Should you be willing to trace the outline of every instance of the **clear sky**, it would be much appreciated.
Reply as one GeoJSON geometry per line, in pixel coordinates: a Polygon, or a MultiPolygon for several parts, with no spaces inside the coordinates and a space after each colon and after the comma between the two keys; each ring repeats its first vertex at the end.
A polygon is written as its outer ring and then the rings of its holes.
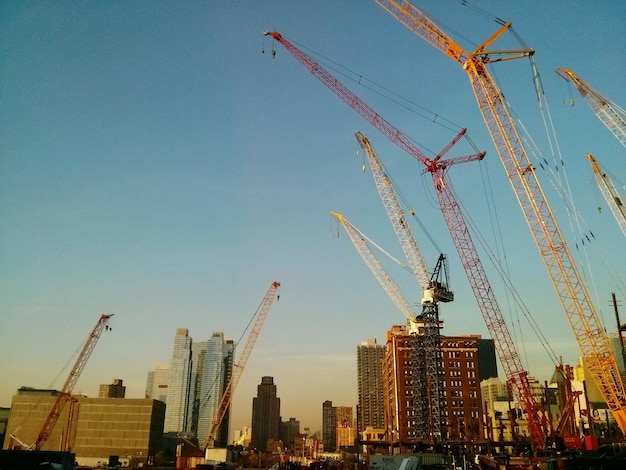
{"type": "MultiPolygon", "coordinates": [[[[100,384],[123,378],[128,397],[144,397],[147,371],[169,361],[176,327],[186,327],[195,341],[204,341],[216,330],[238,341],[273,280],[282,282],[280,301],[273,306],[234,396],[232,428],[250,425],[251,400],[263,375],[274,376],[284,420],[294,416],[313,431],[320,430],[322,402],[356,406],[356,346],[371,337],[382,344],[389,326],[405,322],[328,213],[339,212],[399,259],[402,255],[368,172],[363,173],[354,131],[365,133],[428,232],[413,226],[427,263],[433,268],[440,249],[448,255],[456,301],[441,308],[445,334],[488,334],[439,211],[428,174],[422,176],[420,165],[389,142],[306,71],[288,52],[261,33],[275,29],[292,41],[417,104],[415,113],[362,86],[346,81],[355,92],[414,140],[431,157],[464,126],[477,148],[488,152],[485,161],[452,168],[448,174],[464,207],[494,251],[505,259],[513,282],[556,353],[572,365],[580,352],[478,111],[467,77],[461,68],[408,30],[372,1],[277,1],[42,2],[10,1],[0,2],[0,352],[1,357],[0,406],[7,406],[19,386],[61,387],[84,340],[102,313],[113,313],[112,330],[102,336],[75,389],[95,397],[100,384]],[[455,124],[446,127],[432,123],[431,111],[455,124]],[[498,214],[496,219],[484,194],[491,194],[498,214]]],[[[626,8],[624,2],[519,1],[417,2],[468,50],[473,48],[499,28],[490,16],[509,20],[526,45],[537,50],[535,57],[562,158],[577,209],[596,239],[577,250],[573,219],[568,216],[547,172],[538,175],[609,333],[617,330],[609,297],[613,291],[624,304],[625,239],[595,185],[585,154],[592,152],[622,189],[626,179],[625,150],[593,114],[577,91],[554,73],[556,67],[568,68],[624,107],[626,8]]],[[[528,59],[498,63],[492,69],[504,93],[548,161],[553,159],[535,97],[528,59]]],[[[512,304],[487,256],[480,253],[527,368],[541,381],[550,378],[552,365],[519,309],[512,304]]],[[[387,268],[411,302],[419,302],[420,294],[411,275],[391,265],[387,268]]],[[[518,48],[514,34],[507,34],[494,47],[518,48]]],[[[449,156],[475,152],[463,140],[449,156]]]]}

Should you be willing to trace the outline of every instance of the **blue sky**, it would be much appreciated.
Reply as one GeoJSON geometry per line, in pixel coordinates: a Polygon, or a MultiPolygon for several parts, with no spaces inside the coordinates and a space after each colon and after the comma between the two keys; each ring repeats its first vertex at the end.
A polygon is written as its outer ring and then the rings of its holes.
{"type": "MultiPolygon", "coordinates": [[[[505,258],[514,284],[554,349],[566,363],[577,363],[578,348],[481,118],[464,71],[408,30],[372,1],[348,0],[340,2],[45,2],[11,1],[0,4],[0,268],[0,354],[5,358],[0,385],[0,406],[10,406],[11,397],[19,386],[61,387],[78,349],[102,313],[114,313],[111,331],[102,336],[75,389],[94,396],[99,384],[123,378],[129,397],[143,397],[147,371],[169,361],[176,327],[186,327],[195,341],[206,340],[216,330],[238,341],[272,281],[281,281],[281,298],[273,307],[234,396],[232,428],[250,425],[251,400],[263,375],[275,376],[284,420],[294,416],[313,431],[320,429],[322,401],[348,406],[356,404],[356,345],[371,337],[383,344],[386,330],[404,320],[369,272],[328,212],[339,212],[398,258],[401,252],[369,174],[362,172],[354,131],[364,132],[429,233],[413,228],[428,265],[434,266],[440,249],[448,255],[456,301],[441,308],[446,334],[488,334],[437,206],[429,176],[307,72],[288,52],[261,33],[275,29],[292,41],[417,104],[419,115],[364,87],[345,81],[358,95],[414,140],[431,157],[464,126],[477,148],[488,152],[485,161],[451,169],[449,175],[464,208],[493,248],[505,258]],[[445,127],[432,123],[431,111],[454,123],[445,127]],[[498,215],[496,224],[485,196],[492,193],[498,215]]],[[[585,154],[592,152],[624,191],[624,149],[592,113],[578,92],[554,73],[556,66],[573,70],[605,96],[624,106],[625,56],[618,51],[625,35],[626,6],[621,2],[474,1],[469,8],[454,0],[421,6],[466,49],[472,49],[499,27],[487,14],[512,21],[515,32],[533,49],[576,207],[596,238],[582,250],[574,250],[577,236],[547,173],[539,177],[608,331],[615,331],[610,292],[624,299],[624,238],[594,183],[585,154]]],[[[528,60],[499,63],[492,69],[504,93],[548,160],[552,159],[532,86],[528,60]]],[[[520,311],[513,306],[486,255],[480,253],[529,372],[542,381],[550,377],[552,366],[520,311]]],[[[389,272],[413,303],[421,298],[410,274],[389,265],[389,272]]],[[[475,150],[463,140],[449,155],[472,154],[475,150]]],[[[520,47],[509,33],[495,45],[499,48],[520,47]]]]}

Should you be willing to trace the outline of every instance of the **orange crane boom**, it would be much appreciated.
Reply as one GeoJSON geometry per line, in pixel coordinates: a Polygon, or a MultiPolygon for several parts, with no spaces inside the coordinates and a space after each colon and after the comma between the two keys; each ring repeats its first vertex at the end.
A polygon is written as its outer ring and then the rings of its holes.
{"type": "Polygon", "coordinates": [[[460,65],[468,75],[478,104],[503,166],[566,314],[582,353],[583,358],[593,378],[612,412],[621,431],[626,433],[626,395],[617,364],[607,336],[567,245],[546,198],[499,87],[488,71],[487,64],[497,61],[530,56],[534,50],[498,51],[491,53],[487,48],[510,27],[512,23],[507,23],[472,52],[467,52],[422,12],[405,0],[374,0],[408,28],[460,65]],[[493,54],[510,54],[504,58],[494,58],[493,54]]]}
{"type": "Polygon", "coordinates": [[[218,407],[213,417],[211,426],[207,437],[205,441],[205,449],[212,447],[218,429],[222,422],[231,402],[232,398],[234,392],[255,344],[261,329],[269,313],[272,304],[277,295],[278,288],[281,286],[280,282],[275,281],[271,285],[256,313],[256,319],[237,363],[234,367],[233,373],[225,389],[218,407]]]}
{"type": "Polygon", "coordinates": [[[604,97],[581,78],[572,71],[561,68],[557,68],[555,73],[567,81],[571,81],[585,100],[596,116],[617,139],[622,145],[626,147],[626,111],[622,108],[604,97]]]}
{"type": "Polygon", "coordinates": [[[48,416],[41,429],[36,442],[34,445],[34,450],[41,450],[48,439],[64,407],[71,398],[71,393],[103,330],[108,328],[108,321],[112,315],[107,315],[103,314],[90,334],[85,343],[73,367],[48,416]]]}
{"type": "Polygon", "coordinates": [[[351,107],[365,118],[385,136],[425,166],[424,172],[430,172],[434,184],[440,207],[485,322],[491,334],[507,377],[507,381],[513,384],[528,414],[530,430],[538,446],[544,446],[550,425],[545,415],[532,395],[527,373],[521,364],[521,360],[505,322],[493,290],[488,280],[458,203],[455,198],[451,184],[445,177],[447,170],[453,165],[482,159],[486,152],[443,160],[442,158],[465,133],[465,128],[434,158],[428,158],[413,144],[409,138],[366,104],[313,59],[293,45],[277,32],[264,32],[270,35],[282,45],[316,77],[351,107]]]}

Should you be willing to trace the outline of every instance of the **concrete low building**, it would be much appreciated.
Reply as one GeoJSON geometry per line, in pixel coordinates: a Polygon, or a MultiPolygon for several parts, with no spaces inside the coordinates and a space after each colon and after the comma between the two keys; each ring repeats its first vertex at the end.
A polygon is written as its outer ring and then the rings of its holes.
{"type": "MultiPolygon", "coordinates": [[[[41,450],[69,450],[74,453],[79,464],[91,465],[100,462],[108,462],[111,456],[119,457],[121,463],[134,461],[150,461],[162,447],[165,412],[165,403],[150,399],[91,398],[79,396],[74,398],[66,404],[50,436],[41,450]]],[[[3,449],[16,449],[34,444],[37,440],[38,434],[58,395],[54,390],[45,394],[17,394],[13,398],[3,449]]]]}

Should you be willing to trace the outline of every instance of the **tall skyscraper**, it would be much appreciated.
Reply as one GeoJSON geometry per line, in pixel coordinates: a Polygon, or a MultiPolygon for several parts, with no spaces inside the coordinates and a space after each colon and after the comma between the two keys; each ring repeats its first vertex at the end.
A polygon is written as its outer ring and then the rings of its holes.
{"type": "MultiPolygon", "coordinates": [[[[198,400],[198,417],[197,436],[201,444],[204,444],[206,438],[226,387],[232,376],[234,349],[234,341],[225,339],[223,332],[214,332],[207,342],[202,366],[198,370],[200,375],[199,384],[200,396],[198,400]]],[[[230,410],[229,408],[214,438],[214,446],[225,447],[228,443],[228,437],[230,410]]],[[[198,357],[202,357],[200,351],[198,357]]]]}
{"type": "Polygon", "coordinates": [[[327,400],[322,403],[322,440],[325,452],[334,452],[337,450],[336,445],[336,440],[337,421],[336,408],[332,406],[332,401],[327,400]]]}
{"type": "Polygon", "coordinates": [[[253,397],[252,410],[252,427],[251,446],[261,451],[267,451],[267,444],[270,439],[278,440],[280,432],[280,426],[281,422],[280,413],[280,398],[277,397],[277,388],[272,377],[268,376],[263,376],[261,383],[257,387],[257,397],[253,397]]]}
{"type": "Polygon", "coordinates": [[[382,364],[385,353],[385,346],[377,344],[375,339],[369,339],[357,346],[357,371],[358,393],[358,415],[357,417],[359,432],[363,431],[367,426],[379,429],[384,429],[384,408],[383,385],[382,364]]]}
{"type": "Polygon", "coordinates": [[[190,417],[188,428],[191,434],[197,436],[198,432],[198,425],[200,404],[202,401],[202,393],[201,391],[203,370],[207,347],[207,341],[201,342],[192,342],[192,355],[190,396],[188,413],[190,417]]]}
{"type": "Polygon", "coordinates": [[[167,403],[164,427],[164,432],[184,432],[188,431],[190,389],[191,383],[191,349],[192,341],[187,328],[178,328],[175,335],[172,357],[170,363],[170,375],[168,385],[167,403]]]}
{"type": "Polygon", "coordinates": [[[157,364],[155,370],[148,372],[145,396],[145,398],[151,398],[167,403],[167,390],[169,379],[170,364],[157,364]]]}

